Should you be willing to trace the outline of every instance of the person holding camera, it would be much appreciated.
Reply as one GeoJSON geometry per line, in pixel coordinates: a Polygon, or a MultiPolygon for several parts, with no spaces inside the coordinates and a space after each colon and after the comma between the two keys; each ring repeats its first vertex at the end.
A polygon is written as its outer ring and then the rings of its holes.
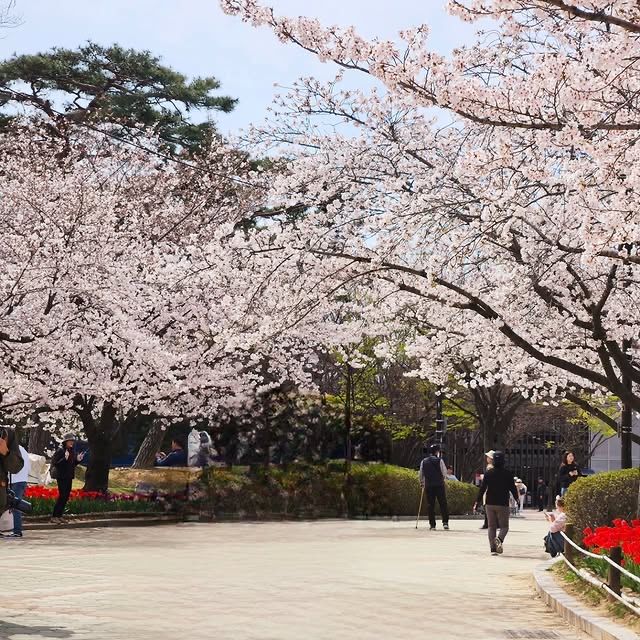
{"type": "Polygon", "coordinates": [[[76,440],[75,435],[70,433],[63,436],[63,441],[61,447],[55,452],[51,462],[52,475],[57,481],[59,496],[54,506],[51,522],[55,524],[64,524],[63,514],[71,492],[73,480],[75,476],[75,469],[78,463],[82,461],[84,453],[76,454],[74,447],[76,440]]]}
{"type": "Polygon", "coordinates": [[[0,513],[4,512],[7,508],[9,495],[8,491],[9,475],[19,473],[23,467],[24,463],[15,434],[12,430],[4,428],[0,433],[0,513]]]}
{"type": "Polygon", "coordinates": [[[562,462],[559,469],[560,496],[564,496],[567,492],[570,485],[583,475],[580,468],[575,461],[575,454],[571,451],[565,451],[563,455],[562,462]]]}
{"type": "MultiPolygon", "coordinates": [[[[17,473],[10,475],[10,487],[16,500],[21,503],[28,484],[28,480],[30,469],[30,461],[28,453],[22,445],[19,445],[19,451],[23,461],[23,468],[17,473]]],[[[22,517],[23,513],[20,508],[14,508],[13,511],[14,524],[12,537],[23,537],[22,517]]]]}
{"type": "Polygon", "coordinates": [[[559,497],[555,501],[556,510],[553,512],[544,512],[545,519],[549,522],[549,533],[544,537],[545,546],[545,550],[553,557],[563,552],[564,548],[564,540],[561,533],[565,531],[567,522],[567,515],[565,512],[565,503],[563,498],[559,497]]]}

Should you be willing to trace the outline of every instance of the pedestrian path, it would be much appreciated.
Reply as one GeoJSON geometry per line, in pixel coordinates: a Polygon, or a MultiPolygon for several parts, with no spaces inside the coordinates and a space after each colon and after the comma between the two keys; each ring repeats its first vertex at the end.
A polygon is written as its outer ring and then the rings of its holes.
{"type": "Polygon", "coordinates": [[[108,640],[140,640],[168,638],[232,640],[368,640],[379,639],[498,640],[520,638],[582,639],[547,609],[535,595],[530,577],[532,568],[546,557],[541,547],[546,524],[537,513],[514,521],[502,557],[490,556],[485,531],[480,531],[478,521],[452,521],[450,531],[429,531],[426,522],[416,531],[415,522],[367,521],[336,521],[281,523],[188,524],[139,529],[114,529],[34,532],[24,539],[0,541],[4,547],[5,595],[0,621],[0,638],[35,640],[57,638],[108,640]]]}

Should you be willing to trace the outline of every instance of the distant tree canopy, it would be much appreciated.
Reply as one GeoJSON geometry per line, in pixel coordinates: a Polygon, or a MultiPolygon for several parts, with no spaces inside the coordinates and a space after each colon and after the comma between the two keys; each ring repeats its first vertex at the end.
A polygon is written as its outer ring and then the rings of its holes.
{"type": "Polygon", "coordinates": [[[123,48],[117,45],[105,47],[90,42],[76,50],[55,48],[49,52],[30,55],[15,55],[0,64],[0,108],[5,120],[10,120],[19,106],[47,117],[53,131],[60,136],[72,124],[111,124],[116,135],[134,139],[144,129],[152,128],[171,151],[198,149],[216,130],[211,121],[195,123],[189,118],[195,110],[231,112],[237,101],[227,96],[218,96],[211,94],[221,86],[215,77],[196,78],[189,81],[185,76],[162,64],[159,58],[149,52],[123,48]]]}

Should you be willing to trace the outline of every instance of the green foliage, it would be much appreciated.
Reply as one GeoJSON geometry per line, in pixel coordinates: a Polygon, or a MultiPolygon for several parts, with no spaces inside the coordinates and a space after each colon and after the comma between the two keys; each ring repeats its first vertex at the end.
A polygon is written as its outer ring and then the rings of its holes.
{"type": "Polygon", "coordinates": [[[141,52],[116,46],[104,47],[91,42],[75,50],[55,48],[49,52],[32,55],[16,55],[0,64],[0,87],[10,92],[1,94],[4,106],[24,105],[49,118],[52,128],[60,133],[61,126],[76,123],[109,123],[115,128],[115,132],[126,137],[136,137],[142,128],[154,128],[157,134],[171,149],[184,148],[192,150],[200,147],[215,130],[211,123],[194,124],[189,119],[189,113],[194,110],[230,112],[237,101],[229,97],[211,95],[220,85],[214,77],[198,78],[188,81],[185,76],[162,64],[159,58],[146,51],[141,52]]]}
{"type": "MultiPolygon", "coordinates": [[[[426,439],[430,430],[424,418],[429,412],[434,386],[429,382],[404,375],[417,364],[406,357],[403,343],[397,344],[393,364],[376,355],[377,339],[367,337],[349,351],[352,376],[352,435],[354,442],[369,442],[367,449],[378,450],[371,458],[384,459],[383,450],[388,449],[390,441],[411,438],[426,439]]],[[[337,367],[343,372],[337,394],[327,396],[329,406],[336,412],[343,412],[346,398],[346,378],[347,364],[342,354],[336,352],[334,356],[337,367]]]]}
{"type": "Polygon", "coordinates": [[[474,405],[466,390],[461,390],[462,392],[457,395],[453,398],[445,398],[443,405],[443,412],[447,422],[447,428],[451,429],[474,430],[478,428],[478,419],[474,405]]]}
{"type": "MultiPolygon", "coordinates": [[[[71,499],[67,504],[66,512],[75,515],[93,513],[126,512],[147,513],[160,512],[161,508],[159,504],[145,500],[117,500],[71,499]]],[[[33,508],[31,516],[43,516],[52,514],[56,500],[49,498],[28,498],[33,508]]]]}
{"type": "Polygon", "coordinates": [[[585,527],[610,526],[615,518],[632,519],[636,517],[640,472],[636,469],[625,469],[577,479],[570,487],[565,497],[566,505],[566,510],[569,515],[569,520],[576,526],[576,532],[581,536],[585,527]]]}
{"type": "MultiPolygon", "coordinates": [[[[207,503],[216,514],[232,514],[247,517],[285,516],[340,517],[345,511],[345,490],[344,461],[333,461],[325,465],[295,464],[285,470],[277,467],[262,468],[252,475],[235,473],[218,469],[209,469],[204,471],[201,478],[207,503]]],[[[352,467],[350,486],[351,514],[358,516],[398,516],[415,515],[420,497],[420,488],[416,472],[391,465],[354,463],[352,467]]],[[[470,512],[477,490],[473,485],[459,482],[447,482],[447,495],[451,514],[462,514],[470,512]]]]}
{"type": "MultiPolygon", "coordinates": [[[[567,401],[563,404],[569,409],[571,416],[569,419],[570,423],[581,425],[586,423],[591,433],[600,433],[606,437],[611,437],[617,432],[607,423],[572,402],[567,401]]],[[[605,415],[613,420],[619,419],[620,415],[620,400],[614,396],[597,397],[592,395],[583,397],[591,406],[600,411],[605,415]]]]}
{"type": "MultiPolygon", "coordinates": [[[[602,579],[605,583],[608,578],[609,564],[603,560],[586,557],[582,557],[576,560],[577,566],[586,568],[594,574],[602,579]]],[[[624,588],[640,593],[640,584],[623,574],[621,576],[621,583],[624,588]]],[[[626,569],[640,578],[640,566],[628,559],[623,561],[626,569]]]]}

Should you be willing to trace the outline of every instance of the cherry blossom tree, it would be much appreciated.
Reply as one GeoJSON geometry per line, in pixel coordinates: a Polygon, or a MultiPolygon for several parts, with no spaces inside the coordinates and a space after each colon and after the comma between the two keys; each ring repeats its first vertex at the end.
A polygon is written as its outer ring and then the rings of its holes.
{"type": "Polygon", "coordinates": [[[584,393],[618,396],[622,403],[623,467],[631,464],[631,410],[640,411],[640,367],[638,363],[640,244],[638,133],[640,129],[639,66],[640,8],[627,0],[592,0],[578,5],[560,0],[449,0],[449,10],[462,19],[491,25],[474,44],[457,49],[447,58],[430,49],[428,25],[409,28],[400,34],[401,43],[362,38],[354,28],[324,27],[315,19],[280,17],[254,0],[220,0],[224,10],[258,26],[267,24],[282,41],[293,43],[342,68],[334,82],[323,84],[311,78],[301,79],[276,105],[274,121],[255,131],[257,139],[286,153],[289,169],[274,181],[271,198],[281,206],[305,210],[303,217],[285,225],[266,247],[264,235],[255,238],[256,251],[279,251],[284,264],[295,264],[302,297],[316,305],[342,287],[359,290],[363,313],[390,321],[408,310],[423,322],[409,349],[421,360],[420,375],[444,381],[454,359],[472,363],[474,374],[467,384],[491,386],[499,381],[536,400],[566,396],[611,425],[616,423],[586,399],[584,393]],[[367,94],[342,88],[343,73],[364,73],[381,84],[367,94]],[[348,125],[336,134],[327,125],[348,125]]]}
{"type": "Polygon", "coordinates": [[[234,245],[234,230],[258,208],[265,192],[264,179],[242,154],[220,142],[203,155],[200,167],[154,159],[152,139],[146,149],[118,144],[97,132],[78,132],[63,142],[42,136],[38,127],[30,124],[5,134],[0,143],[0,170],[3,180],[0,190],[0,218],[3,229],[0,246],[2,304],[0,318],[0,409],[14,418],[71,413],[77,416],[88,440],[91,454],[86,483],[90,489],[106,489],[114,432],[140,412],[151,412],[160,419],[203,415],[222,405],[240,402],[253,389],[266,383],[250,364],[268,357],[273,378],[305,384],[309,376],[304,366],[302,332],[295,326],[291,332],[269,322],[279,299],[257,295],[255,272],[248,268],[246,255],[234,245]],[[65,154],[56,153],[64,143],[65,154]]]}

